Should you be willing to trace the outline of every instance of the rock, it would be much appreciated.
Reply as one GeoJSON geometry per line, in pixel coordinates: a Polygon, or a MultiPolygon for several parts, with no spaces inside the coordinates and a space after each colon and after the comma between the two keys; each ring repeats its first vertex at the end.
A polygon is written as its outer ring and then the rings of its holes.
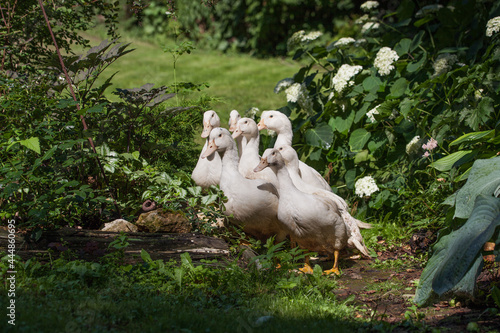
{"type": "Polygon", "coordinates": [[[138,230],[137,226],[123,219],[117,219],[113,221],[105,224],[104,228],[100,229],[103,231],[122,232],[137,232],[138,230]]]}
{"type": "Polygon", "coordinates": [[[164,210],[160,208],[140,215],[136,223],[136,225],[140,231],[155,233],[159,232],[162,233],[189,233],[191,230],[191,224],[183,212],[177,211],[172,211],[164,210]]]}

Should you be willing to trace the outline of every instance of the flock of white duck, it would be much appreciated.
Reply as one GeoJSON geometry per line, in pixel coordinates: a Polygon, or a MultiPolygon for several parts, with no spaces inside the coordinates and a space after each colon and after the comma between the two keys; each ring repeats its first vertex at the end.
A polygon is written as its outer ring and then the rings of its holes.
{"type": "MultiPolygon", "coordinates": [[[[192,178],[196,184],[204,188],[218,184],[228,200],[225,204],[225,214],[231,217],[230,222],[242,226],[246,233],[263,240],[275,235],[276,241],[281,241],[288,237],[302,248],[311,251],[326,253],[334,258],[333,268],[324,273],[339,273],[338,266],[339,251],[347,246],[357,248],[364,256],[369,256],[359,228],[370,228],[369,224],[360,221],[349,215],[347,203],[340,197],[333,193],[328,183],[316,170],[299,160],[297,153],[291,146],[293,135],[291,123],[286,115],[278,111],[263,111],[259,124],[250,118],[242,118],[236,110],[231,111],[229,122],[229,130],[220,127],[220,118],[214,110],[204,112],[202,138],[207,138],[197,164],[192,173],[192,178]],[[259,154],[259,132],[262,128],[275,131],[277,135],[274,148],[266,149],[261,158],[259,154]]],[[[307,256],[305,266],[301,270],[308,273],[312,272],[307,256]]]]}

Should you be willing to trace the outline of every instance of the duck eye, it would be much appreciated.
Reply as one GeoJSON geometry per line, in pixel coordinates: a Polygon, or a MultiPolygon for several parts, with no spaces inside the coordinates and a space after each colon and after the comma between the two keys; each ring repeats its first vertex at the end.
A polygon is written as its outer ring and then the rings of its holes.
{"type": "Polygon", "coordinates": [[[246,124],[249,122],[247,121],[243,122],[246,124]]]}
{"type": "Polygon", "coordinates": [[[282,151],[283,149],[283,147],[280,147],[279,150],[282,151]]]}
{"type": "Polygon", "coordinates": [[[271,118],[274,116],[272,115],[268,116],[271,118]]]}
{"type": "Polygon", "coordinates": [[[222,134],[219,134],[219,137],[222,137],[222,134]]]}

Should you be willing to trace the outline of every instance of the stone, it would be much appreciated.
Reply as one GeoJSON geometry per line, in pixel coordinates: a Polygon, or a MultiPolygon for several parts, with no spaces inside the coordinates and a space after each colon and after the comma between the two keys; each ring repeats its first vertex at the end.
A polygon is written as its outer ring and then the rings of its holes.
{"type": "Polygon", "coordinates": [[[160,208],[152,211],[141,214],[137,220],[136,225],[140,231],[155,233],[189,233],[192,228],[191,224],[183,212],[177,211],[171,211],[160,208]]]}
{"type": "Polygon", "coordinates": [[[102,231],[121,232],[138,232],[138,230],[137,226],[123,219],[117,219],[113,221],[108,223],[105,223],[105,226],[101,229],[102,231]]]}

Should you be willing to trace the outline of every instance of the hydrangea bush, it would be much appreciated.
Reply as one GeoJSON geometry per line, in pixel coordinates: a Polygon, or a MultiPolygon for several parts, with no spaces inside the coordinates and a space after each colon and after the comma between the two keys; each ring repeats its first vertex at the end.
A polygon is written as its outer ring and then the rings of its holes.
{"type": "Polygon", "coordinates": [[[327,176],[333,188],[347,198],[360,201],[358,213],[372,217],[387,218],[388,214],[399,215],[399,221],[411,221],[436,215],[436,207],[445,198],[462,185],[475,159],[495,156],[499,150],[499,113],[500,5],[492,2],[476,1],[451,1],[446,5],[432,5],[420,7],[412,1],[403,1],[392,12],[382,3],[368,1],[359,8],[364,15],[354,19],[354,34],[347,36],[337,36],[327,44],[319,40],[304,39],[303,36],[319,36],[317,32],[300,31],[292,36],[288,44],[289,55],[305,64],[293,77],[281,79],[274,92],[283,94],[287,104],[278,110],[288,115],[293,114],[294,141],[300,156],[327,176]],[[356,181],[370,175],[379,191],[359,195],[356,181]]]}

